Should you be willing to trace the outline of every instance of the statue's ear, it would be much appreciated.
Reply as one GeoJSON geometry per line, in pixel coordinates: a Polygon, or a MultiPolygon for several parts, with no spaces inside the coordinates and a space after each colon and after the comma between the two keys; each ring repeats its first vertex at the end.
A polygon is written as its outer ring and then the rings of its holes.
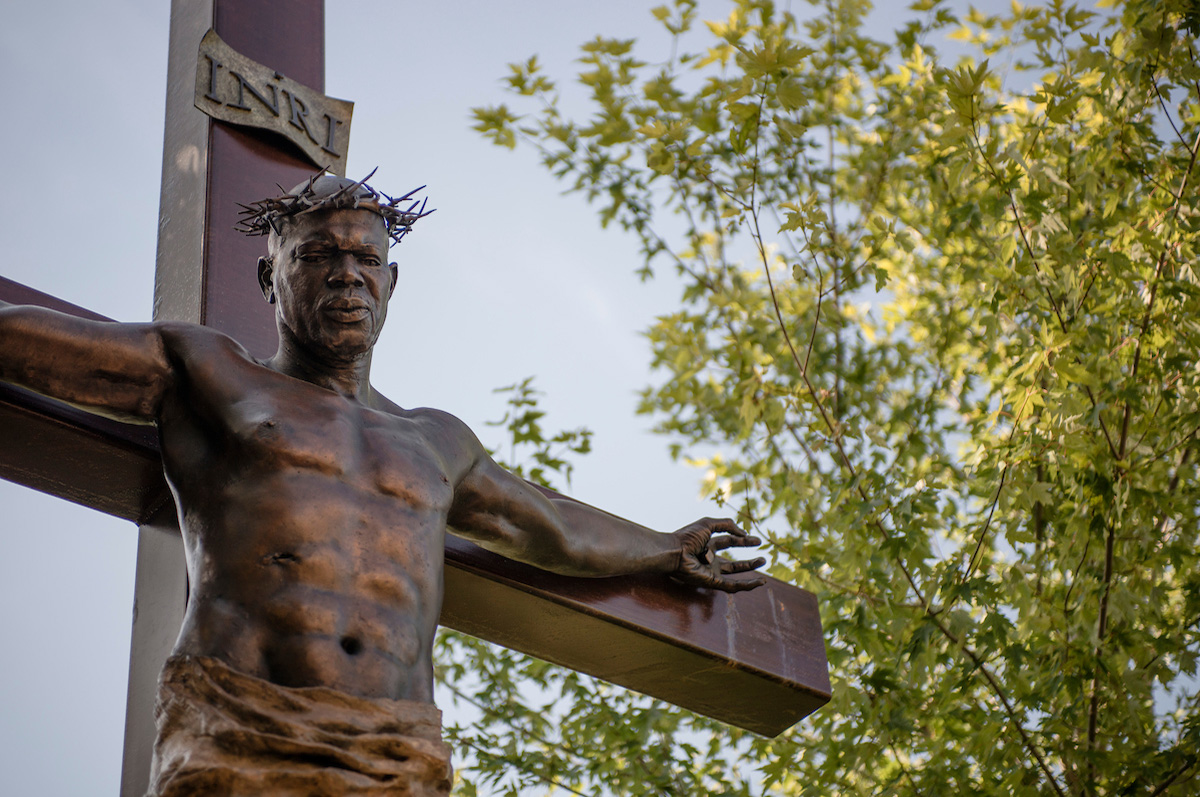
{"type": "Polygon", "coordinates": [[[264,297],[269,303],[274,304],[276,299],[273,281],[273,263],[269,257],[259,257],[257,271],[259,285],[264,297]]]}
{"type": "Polygon", "coordinates": [[[389,299],[394,292],[398,278],[398,270],[397,263],[392,262],[388,264],[391,277],[391,286],[389,290],[389,299]]]}

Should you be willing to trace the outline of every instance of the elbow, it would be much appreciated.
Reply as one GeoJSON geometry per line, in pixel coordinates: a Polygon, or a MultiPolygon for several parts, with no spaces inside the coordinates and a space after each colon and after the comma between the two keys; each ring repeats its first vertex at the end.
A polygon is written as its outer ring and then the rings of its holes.
{"type": "Polygon", "coordinates": [[[169,375],[164,372],[156,371],[135,377],[118,372],[101,372],[97,374],[100,393],[108,393],[111,399],[106,401],[102,395],[94,403],[100,407],[109,406],[117,411],[112,414],[120,420],[139,422],[156,422],[161,410],[163,398],[170,384],[169,375]]]}

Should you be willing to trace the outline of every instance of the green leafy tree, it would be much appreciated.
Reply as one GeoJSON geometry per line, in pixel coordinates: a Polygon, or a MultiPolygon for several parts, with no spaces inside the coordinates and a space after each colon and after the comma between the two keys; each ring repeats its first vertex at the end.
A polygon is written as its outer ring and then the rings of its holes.
{"type": "Polygon", "coordinates": [[[699,21],[693,0],[677,0],[652,12],[675,38],[671,54],[639,61],[634,42],[599,38],[583,47],[579,78],[591,98],[589,116],[568,118],[557,85],[533,60],[514,65],[507,82],[519,105],[476,109],[478,130],[502,146],[533,146],[547,169],[596,204],[602,224],[618,226],[642,242],[644,278],[672,268],[681,285],[681,304],[647,331],[652,361],[662,377],[641,399],[677,454],[705,467],[704,488],[769,541],[773,575],[818,593],[835,696],[830,704],[778,739],[762,739],[536,661],[465,643],[444,651],[459,675],[473,674],[481,721],[455,738],[479,754],[461,789],[552,784],[581,794],[1037,794],[1054,795],[1195,794],[1200,787],[1198,490],[1196,433],[1200,426],[1200,294],[1196,274],[1200,132],[1200,7],[1188,0],[1110,0],[1091,10],[1062,0],[993,14],[922,0],[891,39],[870,35],[866,0],[824,0],[793,14],[761,0],[736,0],[726,20],[699,21]]]}

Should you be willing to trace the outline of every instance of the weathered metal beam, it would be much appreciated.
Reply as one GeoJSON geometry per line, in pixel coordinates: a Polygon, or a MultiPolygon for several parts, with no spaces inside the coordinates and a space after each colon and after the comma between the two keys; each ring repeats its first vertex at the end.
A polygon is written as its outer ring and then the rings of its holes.
{"type": "Polygon", "coordinates": [[[653,576],[586,579],[558,576],[499,557],[453,536],[446,544],[446,595],[441,616],[444,625],[636,690],[764,736],[776,736],[830,700],[826,657],[816,598],[811,593],[771,578],[761,589],[732,595],[687,587],[653,576]]]}
{"type": "MultiPolygon", "coordinates": [[[[774,736],[828,701],[830,688],[816,600],[811,594],[773,579],[763,589],[731,595],[687,588],[653,576],[585,580],[558,576],[505,559],[452,536],[446,544],[446,588],[441,621],[444,625],[629,687],[763,735],[774,736]]],[[[112,422],[15,388],[0,386],[0,476],[121,517],[144,522],[168,500],[153,429],[112,422]]],[[[0,277],[0,300],[41,305],[94,318],[98,316],[0,277]]]]}

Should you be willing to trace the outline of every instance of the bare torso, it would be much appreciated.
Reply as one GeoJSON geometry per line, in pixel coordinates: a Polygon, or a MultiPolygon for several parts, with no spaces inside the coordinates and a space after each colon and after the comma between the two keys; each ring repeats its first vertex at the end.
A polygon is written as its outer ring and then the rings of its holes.
{"type": "Polygon", "coordinates": [[[432,641],[442,602],[444,539],[449,521],[459,533],[493,552],[563,575],[592,577],[657,572],[700,586],[736,591],[761,585],[763,578],[730,579],[763,563],[720,561],[709,552],[758,543],[728,519],[705,518],[666,535],[571,501],[549,499],[493,462],[465,424],[438,410],[404,410],[377,396],[369,385],[371,351],[383,324],[398,270],[386,261],[388,233],[378,211],[340,207],[297,216],[269,239],[269,256],[259,261],[259,285],[275,308],[280,348],[266,365],[255,360],[236,342],[213,329],[180,323],[114,324],[77,319],[40,309],[0,305],[0,378],[121,420],[158,423],[165,472],[179,511],[189,573],[189,600],[176,652],[218,658],[238,670],[284,686],[323,686],[366,697],[432,701],[432,641]]]}
{"type": "Polygon", "coordinates": [[[164,466],[179,509],[187,554],[190,585],[189,605],[175,652],[215,657],[244,672],[287,686],[326,686],[363,696],[432,701],[431,645],[442,597],[444,535],[455,486],[472,463],[455,418],[432,410],[373,409],[330,390],[279,373],[249,358],[235,343],[213,335],[185,335],[173,341],[187,372],[164,402],[160,418],[164,466]]]}

